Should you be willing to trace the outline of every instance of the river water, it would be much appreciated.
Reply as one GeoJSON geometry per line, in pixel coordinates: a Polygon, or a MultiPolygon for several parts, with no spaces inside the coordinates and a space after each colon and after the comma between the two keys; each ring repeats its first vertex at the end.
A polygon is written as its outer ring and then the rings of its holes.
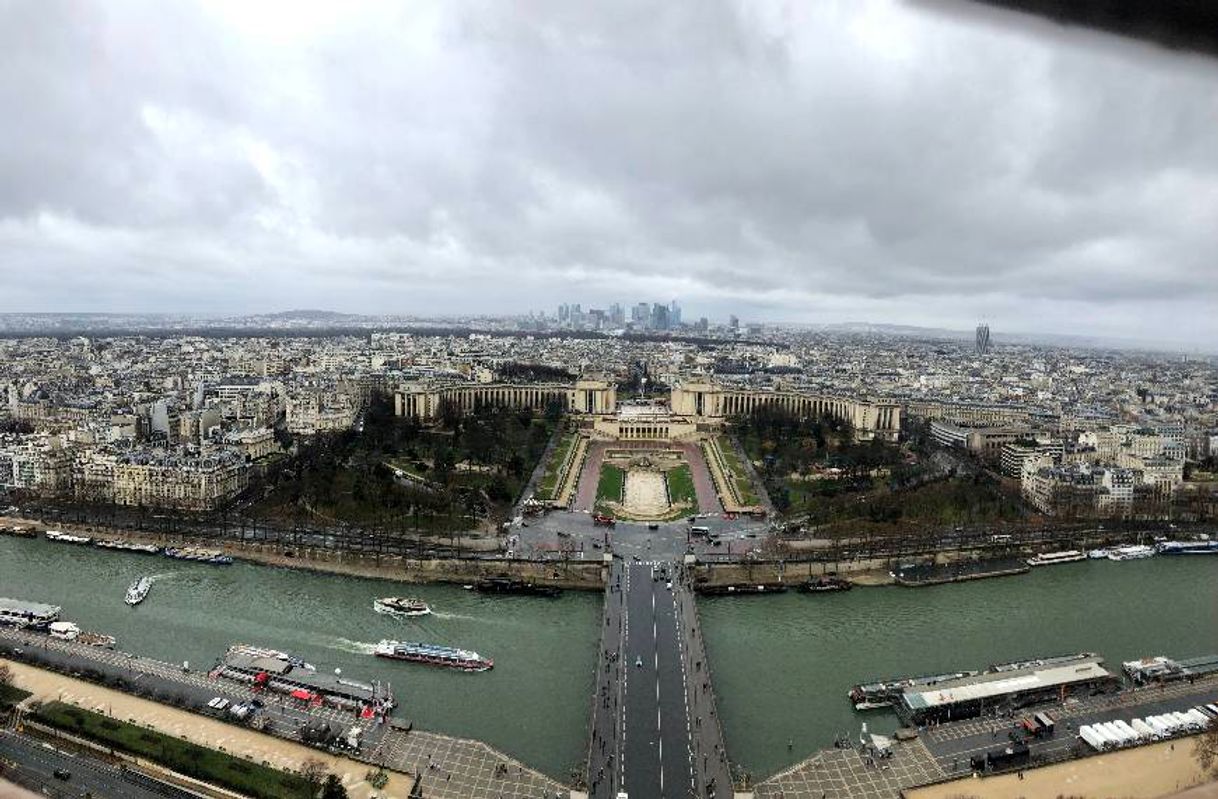
{"type": "Polygon", "coordinates": [[[925,588],[883,587],[816,595],[791,594],[703,599],[699,605],[729,756],[760,778],[832,744],[836,733],[858,734],[864,720],[871,731],[884,732],[897,726],[894,715],[882,711],[855,712],[845,695],[852,685],[872,679],[984,667],[996,662],[1090,650],[1106,657],[1108,667],[1119,670],[1121,661],[1148,655],[1182,657],[1218,653],[1218,556],[1181,556],[1122,562],[1090,561],[1036,568],[1024,575],[925,588]]]}
{"type": "Polygon", "coordinates": [[[350,679],[389,681],[400,703],[395,716],[429,730],[482,740],[559,779],[567,780],[585,757],[586,728],[598,644],[601,597],[596,593],[566,592],[559,598],[485,596],[456,586],[407,586],[386,581],[311,573],[243,564],[219,567],[31,539],[0,538],[0,595],[61,605],[64,619],[116,636],[121,650],[175,662],[187,660],[196,668],[209,667],[234,641],[264,645],[297,654],[321,669],[341,668],[350,679]],[[379,659],[369,653],[381,638],[435,642],[471,648],[495,660],[494,670],[473,674],[379,659]],[[418,595],[432,606],[434,614],[416,622],[376,614],[371,607],[375,596],[418,595]],[[156,576],[147,600],[133,609],[122,601],[128,584],[145,574],[156,576]]]}
{"type": "MultiPolygon", "coordinates": [[[[0,537],[0,595],[58,604],[80,627],[114,634],[123,650],[205,668],[234,641],[282,648],[327,669],[340,667],[349,678],[389,680],[402,704],[396,715],[429,730],[480,739],[561,780],[582,765],[600,624],[600,595],[566,591],[561,598],[488,597],[453,586],[408,586],[382,581],[241,564],[218,567],[35,540],[0,537]],[[496,659],[493,671],[473,675],[374,658],[370,646],[384,637],[461,645],[496,659]],[[437,612],[417,623],[373,613],[375,596],[417,594],[437,612]],[[149,598],[133,609],[121,601],[129,583],[143,574],[157,575],[149,598]]],[[[1085,650],[1099,652],[1117,670],[1121,660],[1147,655],[1188,656],[1218,652],[1218,557],[1196,556],[1125,562],[1093,561],[1034,569],[1027,575],[924,588],[866,588],[843,593],[702,599],[700,609],[729,755],[756,776],[766,776],[828,745],[841,733],[857,734],[864,719],[874,731],[892,730],[896,722],[889,712],[854,713],[845,693],[857,681],[938,671],[981,668],[993,662],[1085,650]]]]}

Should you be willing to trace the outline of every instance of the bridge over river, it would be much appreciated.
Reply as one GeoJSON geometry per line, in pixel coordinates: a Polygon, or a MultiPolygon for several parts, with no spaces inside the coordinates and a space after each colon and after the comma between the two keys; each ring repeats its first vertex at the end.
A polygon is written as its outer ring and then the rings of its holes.
{"type": "Polygon", "coordinates": [[[682,566],[666,562],[625,562],[615,559],[611,568],[607,588],[587,766],[588,795],[594,799],[614,799],[622,792],[631,797],[711,798],[732,796],[731,777],[692,591],[682,566]]]}

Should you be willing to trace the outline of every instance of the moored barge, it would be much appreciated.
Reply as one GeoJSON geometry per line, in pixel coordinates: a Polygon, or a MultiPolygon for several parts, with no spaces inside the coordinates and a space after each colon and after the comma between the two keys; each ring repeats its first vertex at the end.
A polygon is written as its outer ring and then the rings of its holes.
{"type": "Polygon", "coordinates": [[[61,611],[60,606],[9,598],[0,598],[0,624],[2,624],[31,629],[44,630],[52,623],[58,621],[61,611]]]}
{"type": "Polygon", "coordinates": [[[733,584],[731,585],[709,586],[698,586],[696,589],[698,593],[708,596],[764,595],[782,593],[788,591],[788,586],[781,584],[733,584]]]}
{"type": "Polygon", "coordinates": [[[798,590],[802,593],[820,593],[825,592],[848,591],[854,586],[849,580],[834,576],[822,576],[817,578],[812,578],[805,582],[799,585],[798,590]]]}
{"type": "Polygon", "coordinates": [[[98,548],[142,554],[161,554],[162,548],[153,544],[147,544],[128,542],[119,540],[99,539],[94,542],[94,546],[98,548]]]}
{"type": "Polygon", "coordinates": [[[906,688],[932,686],[943,682],[977,675],[976,670],[918,676],[892,678],[855,685],[850,691],[848,695],[856,710],[866,710],[890,707],[894,705],[906,688]]]}
{"type": "Polygon", "coordinates": [[[1190,542],[1170,541],[1159,543],[1156,548],[1159,555],[1218,555],[1218,540],[1203,540],[1190,542]]]}
{"type": "Polygon", "coordinates": [[[343,675],[324,673],[300,658],[278,650],[236,643],[225,654],[212,674],[249,685],[254,691],[278,693],[311,705],[325,705],[359,712],[362,717],[387,716],[396,703],[389,685],[376,681],[369,683],[351,679],[343,675]]]}
{"type": "Polygon", "coordinates": [[[561,593],[561,589],[515,578],[501,577],[493,577],[478,581],[474,586],[477,591],[485,593],[521,594],[548,597],[558,597],[561,593]]]}
{"type": "Polygon", "coordinates": [[[163,553],[167,557],[174,559],[204,563],[215,565],[230,565],[234,562],[232,557],[221,552],[194,547],[183,547],[179,548],[166,548],[163,553]]]}
{"type": "Polygon", "coordinates": [[[45,535],[48,540],[65,543],[84,545],[90,544],[93,540],[90,536],[80,536],[56,530],[47,530],[45,535]]]}
{"type": "Polygon", "coordinates": [[[1087,559],[1088,556],[1082,552],[1077,550],[1066,550],[1039,554],[1027,559],[1027,565],[1035,567],[1081,561],[1087,559]]]}

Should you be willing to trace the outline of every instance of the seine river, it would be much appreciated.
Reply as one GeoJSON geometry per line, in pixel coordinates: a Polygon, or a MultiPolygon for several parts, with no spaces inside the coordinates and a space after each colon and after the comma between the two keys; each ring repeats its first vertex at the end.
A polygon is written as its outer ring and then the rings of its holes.
{"type": "Polygon", "coordinates": [[[729,755],[758,776],[766,776],[832,743],[836,733],[858,734],[864,720],[872,731],[886,732],[897,726],[893,714],[876,711],[856,713],[845,696],[851,685],[871,679],[974,668],[1006,660],[1091,650],[1105,657],[1109,666],[1119,670],[1121,661],[1147,655],[1182,657],[1218,653],[1218,556],[1181,556],[1122,562],[1090,561],[1037,568],[1024,575],[925,588],[883,587],[817,595],[791,593],[766,597],[702,599],[700,609],[729,755]]]}
{"type": "Polygon", "coordinates": [[[353,679],[389,681],[401,704],[394,715],[425,729],[482,740],[555,777],[565,780],[582,761],[598,643],[601,597],[596,593],[566,592],[560,598],[488,597],[450,585],[407,586],[386,581],[327,575],[241,564],[225,567],[186,563],[157,556],[125,554],[60,543],[0,537],[0,595],[61,605],[64,619],[116,636],[121,650],[206,668],[234,642],[255,643],[289,651],[324,669],[340,668],[353,679]],[[493,671],[471,674],[379,659],[370,654],[372,645],[383,638],[437,642],[470,648],[496,660],[493,671]],[[393,594],[420,596],[435,612],[418,623],[374,613],[373,598],[393,594]],[[156,575],[146,602],[131,609],[122,600],[128,584],[143,574],[156,575]]]}
{"type": "MultiPolygon", "coordinates": [[[[68,620],[118,636],[120,649],[206,668],[233,642],[256,643],[291,651],[323,668],[341,667],[348,677],[390,681],[401,702],[397,715],[427,729],[483,740],[562,780],[582,763],[599,632],[601,599],[596,593],[567,592],[559,599],[484,596],[453,586],[413,586],[241,564],[215,567],[48,542],[0,537],[0,595],[60,604],[68,620]],[[472,648],[495,659],[494,671],[470,675],[374,658],[368,652],[383,637],[434,641],[472,648]],[[372,612],[372,599],[389,594],[418,595],[437,611],[420,622],[400,621],[372,612]],[[128,584],[143,573],[157,576],[146,603],[131,609],[121,601],[128,584]]],[[[1117,669],[1122,659],[1159,654],[1182,657],[1218,652],[1218,557],[1198,556],[1127,562],[1086,562],[1035,569],[1027,575],[928,588],[868,588],[837,594],[705,599],[700,605],[729,754],[756,776],[765,776],[831,743],[838,733],[857,735],[863,719],[877,732],[896,726],[891,713],[856,714],[845,697],[850,685],[867,679],[986,666],[992,662],[1085,650],[1099,652],[1117,669]]]]}

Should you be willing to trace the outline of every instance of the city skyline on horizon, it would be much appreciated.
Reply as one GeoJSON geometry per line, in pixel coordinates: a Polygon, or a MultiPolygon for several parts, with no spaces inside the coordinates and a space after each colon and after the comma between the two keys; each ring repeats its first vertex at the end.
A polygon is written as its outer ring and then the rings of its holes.
{"type": "Polygon", "coordinates": [[[525,12],[482,13],[462,4],[345,7],[322,4],[286,16],[272,4],[135,5],[116,7],[11,6],[5,11],[2,95],[23,112],[0,136],[7,179],[0,189],[1,311],[51,310],[243,314],[271,307],[421,315],[504,314],[555,306],[571,297],[682,297],[690,316],[794,324],[874,323],[969,329],[983,317],[998,329],[1027,329],[1173,344],[1218,339],[1218,209],[1218,151],[1211,133],[1218,114],[1218,67],[1211,58],[1043,21],[1011,25],[1003,11],[956,15],[880,0],[852,6],[796,9],[669,4],[660,15],[641,3],[592,10],[542,3],[525,12]],[[150,28],[176,36],[132,36],[150,28]],[[675,41],[695,44],[695,59],[675,41]]]}
{"type": "MultiPolygon", "coordinates": [[[[552,322],[558,317],[542,309],[500,314],[480,314],[462,313],[425,315],[404,313],[364,314],[317,308],[296,308],[283,310],[248,313],[198,313],[98,311],[0,312],[0,319],[48,317],[58,319],[78,317],[184,320],[216,323],[258,320],[305,321],[307,317],[333,317],[333,324],[341,327],[344,320],[367,323],[372,320],[383,320],[391,327],[398,322],[449,324],[463,320],[490,320],[499,322],[541,320],[552,322]]],[[[1083,331],[1030,330],[1018,328],[1004,329],[994,331],[993,345],[1039,346],[1171,354],[1208,358],[1218,354],[1218,349],[1204,341],[1147,340],[1128,337],[1091,335],[1083,331]]],[[[730,314],[724,318],[707,318],[710,332],[731,329],[732,319],[736,320],[740,332],[755,326],[794,333],[803,331],[837,333],[865,332],[900,338],[948,339],[965,345],[972,342],[978,328],[899,324],[856,319],[841,322],[759,321],[730,314]]],[[[562,327],[532,328],[466,328],[470,331],[494,334],[542,332],[556,335],[564,332],[612,334],[620,332],[697,335],[702,317],[686,316],[682,327],[659,330],[645,328],[607,327],[600,329],[562,327]]],[[[109,335],[127,332],[123,327],[91,326],[79,329],[30,326],[7,329],[0,324],[0,336],[38,335],[72,333],[109,335]]],[[[160,328],[150,325],[129,332],[160,328]]],[[[987,325],[986,320],[976,320],[978,325],[987,325]]],[[[302,333],[313,328],[299,327],[302,333]]]]}

